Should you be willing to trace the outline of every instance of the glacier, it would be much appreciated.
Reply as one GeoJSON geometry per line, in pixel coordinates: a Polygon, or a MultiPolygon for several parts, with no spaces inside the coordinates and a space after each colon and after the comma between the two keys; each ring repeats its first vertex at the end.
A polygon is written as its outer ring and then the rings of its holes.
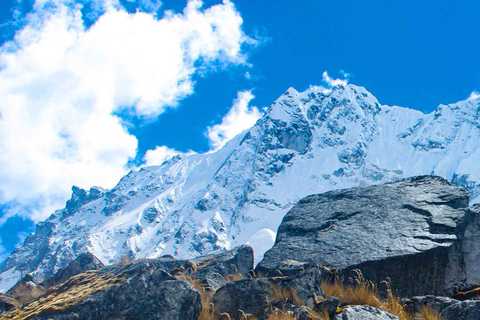
{"type": "Polygon", "coordinates": [[[274,102],[253,127],[240,134],[215,153],[178,155],[158,166],[145,167],[129,173],[111,190],[94,187],[87,191],[73,186],[73,193],[65,208],[54,212],[50,217],[36,226],[36,232],[27,237],[23,245],[12,253],[0,270],[0,292],[5,291],[28,272],[39,280],[52,275],[83,252],[93,253],[105,264],[117,263],[124,255],[132,259],[153,258],[169,254],[179,258],[189,258],[235,247],[247,243],[254,247],[257,263],[274,243],[277,229],[284,215],[300,199],[308,195],[336,189],[384,183],[418,175],[438,175],[470,191],[472,203],[480,202],[480,172],[477,168],[480,161],[480,98],[439,106],[434,112],[427,114],[403,107],[382,105],[365,88],[349,84],[340,84],[329,89],[313,86],[303,92],[290,88],[274,102]]]}

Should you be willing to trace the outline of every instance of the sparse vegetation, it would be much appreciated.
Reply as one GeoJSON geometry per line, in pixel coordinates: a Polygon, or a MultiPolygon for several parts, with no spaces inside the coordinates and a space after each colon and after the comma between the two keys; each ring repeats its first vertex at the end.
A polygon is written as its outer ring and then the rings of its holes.
{"type": "Polygon", "coordinates": [[[302,305],[304,304],[302,300],[297,297],[295,288],[290,287],[286,288],[276,285],[274,286],[273,286],[270,292],[270,297],[273,301],[269,301],[273,304],[282,303],[289,303],[297,305],[302,305]]]}
{"type": "Polygon", "coordinates": [[[22,307],[1,316],[0,320],[27,320],[43,314],[49,314],[65,310],[76,305],[89,297],[96,292],[107,290],[111,285],[119,285],[124,281],[121,277],[96,271],[79,274],[71,278],[64,283],[53,287],[47,290],[45,294],[37,299],[28,303],[22,307]]]}
{"type": "Polygon", "coordinates": [[[293,313],[288,311],[286,311],[274,310],[276,311],[272,312],[268,319],[271,320],[294,320],[296,319],[293,313]]]}
{"type": "Polygon", "coordinates": [[[421,315],[424,320],[443,320],[443,318],[435,311],[425,306],[421,309],[421,315]]]}
{"type": "Polygon", "coordinates": [[[339,298],[342,306],[351,305],[369,305],[381,309],[397,316],[402,320],[443,320],[436,312],[425,306],[422,310],[420,315],[417,315],[417,318],[406,310],[404,305],[399,298],[394,295],[391,289],[389,281],[382,282],[387,286],[387,299],[381,299],[378,293],[378,288],[370,281],[366,280],[360,270],[355,270],[355,276],[350,285],[345,286],[343,281],[336,276],[333,281],[325,281],[322,283],[322,287],[327,299],[334,296],[339,298]]]}
{"type": "MultiPolygon", "coordinates": [[[[92,271],[72,277],[64,283],[49,289],[43,295],[28,303],[0,317],[0,320],[10,320],[31,319],[42,314],[48,314],[65,310],[76,305],[96,292],[107,290],[111,285],[119,285],[124,281],[121,274],[117,275],[102,273],[98,271],[92,271]]],[[[322,286],[326,299],[335,296],[339,298],[341,307],[337,308],[337,314],[352,305],[369,305],[389,312],[397,316],[402,320],[443,320],[438,313],[425,306],[419,315],[413,315],[408,313],[404,305],[398,297],[394,296],[388,282],[383,282],[387,287],[387,297],[382,299],[375,284],[365,279],[358,269],[348,285],[344,285],[343,281],[337,277],[330,281],[323,281],[322,286]]],[[[257,320],[257,316],[240,311],[240,319],[233,319],[230,315],[223,313],[217,319],[212,301],[215,290],[193,276],[179,272],[174,276],[179,280],[186,281],[193,285],[200,293],[201,297],[202,309],[198,320],[257,320]]],[[[292,304],[300,306],[304,305],[303,301],[297,297],[295,289],[291,287],[283,287],[279,285],[273,285],[268,295],[269,306],[272,310],[268,320],[295,320],[295,315],[292,311],[281,309],[284,303],[292,304]]],[[[225,276],[218,275],[224,284],[245,279],[239,272],[225,276]]],[[[320,313],[308,309],[311,319],[318,320],[330,320],[327,310],[320,313]]],[[[27,300],[27,293],[32,292],[31,288],[19,286],[17,290],[28,289],[24,295],[27,300]]],[[[319,303],[324,298],[317,298],[315,303],[319,303]]]]}

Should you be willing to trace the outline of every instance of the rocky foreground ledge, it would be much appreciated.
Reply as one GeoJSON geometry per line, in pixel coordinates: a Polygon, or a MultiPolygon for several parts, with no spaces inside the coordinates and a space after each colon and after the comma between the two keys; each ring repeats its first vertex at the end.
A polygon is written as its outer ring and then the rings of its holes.
{"type": "Polygon", "coordinates": [[[25,277],[5,295],[0,297],[0,319],[177,319],[181,320],[232,319],[258,320],[301,319],[367,320],[371,319],[432,320],[480,319],[480,300],[475,300],[480,294],[480,266],[477,261],[480,256],[480,206],[469,207],[469,194],[439,177],[423,176],[383,185],[334,191],[304,198],[285,217],[279,228],[275,244],[254,270],[253,248],[245,245],[230,251],[190,260],[177,260],[169,256],[151,260],[127,261],[114,266],[105,266],[94,256],[85,253],[51,278],[36,284],[31,277],[25,277]]]}

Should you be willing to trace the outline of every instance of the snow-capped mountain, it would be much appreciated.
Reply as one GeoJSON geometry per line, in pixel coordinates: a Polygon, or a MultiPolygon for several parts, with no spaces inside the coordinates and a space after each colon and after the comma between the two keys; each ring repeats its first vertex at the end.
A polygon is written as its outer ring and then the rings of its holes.
{"type": "Polygon", "coordinates": [[[330,89],[313,87],[301,93],[291,88],[276,101],[253,127],[234,138],[222,149],[214,153],[177,156],[159,166],[148,167],[128,173],[112,191],[94,187],[88,191],[73,187],[73,196],[62,210],[58,210],[45,221],[38,224],[36,233],[27,237],[24,244],[11,255],[1,269],[0,286],[4,291],[29,271],[39,278],[50,276],[80,254],[88,250],[107,264],[118,262],[124,254],[134,258],[153,258],[168,254],[184,258],[197,256],[247,243],[255,248],[257,262],[273,244],[277,228],[286,212],[300,199],[308,195],[335,189],[382,183],[420,174],[436,174],[470,190],[473,203],[480,199],[480,172],[477,168],[480,161],[480,99],[467,100],[455,104],[439,106],[436,111],[426,115],[411,109],[381,105],[374,96],[361,87],[350,85],[340,85],[330,89]]]}

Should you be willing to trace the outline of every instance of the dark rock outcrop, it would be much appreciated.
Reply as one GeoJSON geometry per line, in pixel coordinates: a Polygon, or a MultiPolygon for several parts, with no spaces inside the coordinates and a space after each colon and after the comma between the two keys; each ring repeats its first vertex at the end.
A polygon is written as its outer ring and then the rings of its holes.
{"type": "Polygon", "coordinates": [[[458,303],[458,300],[453,299],[446,297],[434,296],[428,295],[430,296],[416,296],[409,299],[404,299],[403,302],[410,313],[415,314],[419,314],[423,307],[427,307],[432,310],[438,313],[442,312],[446,308],[453,304],[458,303]]]}
{"type": "Polygon", "coordinates": [[[43,288],[48,288],[55,285],[60,284],[64,282],[73,276],[92,270],[99,270],[105,267],[105,266],[97,257],[90,253],[83,253],[74,260],[68,264],[68,266],[58,271],[54,276],[47,279],[40,284],[43,288]]]}
{"type": "Polygon", "coordinates": [[[330,297],[332,298],[319,302],[321,303],[316,303],[314,307],[314,311],[320,314],[328,313],[330,319],[334,318],[337,309],[339,305],[340,301],[338,297],[330,297]]]}
{"type": "Polygon", "coordinates": [[[4,313],[8,312],[16,308],[17,307],[19,307],[19,304],[17,300],[12,297],[6,295],[0,294],[0,315],[4,313]]]}
{"type": "Polygon", "coordinates": [[[480,319],[480,300],[468,300],[466,301],[459,302],[448,307],[443,310],[439,315],[445,320],[467,320],[480,319]]]}
{"type": "Polygon", "coordinates": [[[467,191],[451,184],[442,178],[431,176],[421,176],[383,185],[334,191],[304,198],[285,216],[279,228],[275,245],[258,265],[256,271],[267,274],[271,274],[291,263],[301,264],[307,262],[321,263],[328,266],[340,268],[342,274],[348,279],[352,270],[360,268],[366,279],[379,283],[387,278],[391,279],[394,292],[402,296],[409,296],[430,294],[441,295],[450,284],[467,280],[465,272],[479,267],[472,265],[474,259],[465,252],[460,241],[468,224],[472,240],[477,233],[469,224],[477,215],[475,210],[469,210],[469,195],[467,191]]]}
{"type": "Polygon", "coordinates": [[[240,318],[242,312],[256,316],[260,314],[269,307],[278,307],[280,310],[285,303],[295,303],[306,302],[312,299],[313,296],[322,297],[324,296],[321,286],[321,282],[323,277],[323,269],[317,265],[311,264],[296,275],[246,279],[229,283],[219,288],[213,296],[213,303],[215,306],[216,317],[223,313],[227,313],[234,319],[240,318]]]}
{"type": "MultiPolygon", "coordinates": [[[[253,268],[253,251],[250,246],[245,245],[229,251],[190,260],[177,260],[169,256],[148,260],[138,260],[125,265],[104,266],[94,255],[82,255],[51,278],[43,282],[50,287],[46,293],[38,299],[31,302],[14,312],[19,318],[50,319],[60,320],[73,319],[146,319],[197,320],[202,307],[200,294],[190,282],[181,280],[197,279],[213,288],[223,283],[229,274],[235,273],[240,277],[247,277],[253,268]]],[[[305,281],[310,281],[310,273],[305,273],[305,281]]],[[[301,283],[298,278],[288,280],[297,283],[301,283]]],[[[26,281],[34,281],[31,275],[26,281]]]]}
{"type": "Polygon", "coordinates": [[[332,319],[336,320],[399,320],[399,318],[385,311],[369,306],[355,306],[347,308],[341,313],[337,315],[332,319]]]}
{"type": "Polygon", "coordinates": [[[139,261],[127,266],[114,269],[106,269],[99,271],[93,271],[73,277],[63,284],[49,289],[45,296],[30,303],[22,308],[25,315],[34,314],[34,319],[43,320],[52,319],[56,320],[91,319],[105,320],[110,319],[152,319],[197,320],[201,310],[201,298],[199,293],[189,282],[179,281],[161,269],[157,269],[147,261],[139,261]]]}
{"type": "Polygon", "coordinates": [[[243,245],[234,249],[216,254],[200,257],[195,259],[189,260],[192,266],[195,266],[195,278],[202,280],[206,285],[215,290],[225,283],[225,278],[229,275],[238,274],[246,278],[254,268],[254,255],[253,248],[248,245],[243,245]]]}

